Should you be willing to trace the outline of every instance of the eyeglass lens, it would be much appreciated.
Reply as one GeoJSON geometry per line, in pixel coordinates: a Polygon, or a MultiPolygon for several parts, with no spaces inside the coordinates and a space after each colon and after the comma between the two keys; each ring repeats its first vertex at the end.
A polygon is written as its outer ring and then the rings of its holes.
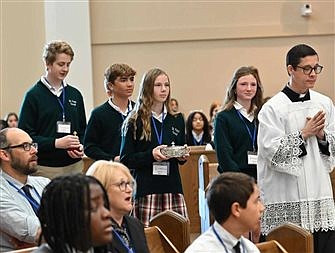
{"type": "Polygon", "coordinates": [[[132,182],[124,182],[124,181],[120,183],[119,186],[120,190],[122,191],[126,191],[127,186],[130,186],[130,188],[133,188],[134,183],[132,182]]]}
{"type": "Polygon", "coordinates": [[[302,69],[304,74],[308,75],[311,74],[314,69],[314,72],[317,74],[321,73],[321,72],[323,68],[323,66],[317,65],[313,67],[309,66],[302,67],[298,66],[298,67],[302,69]]]}
{"type": "Polygon", "coordinates": [[[26,151],[30,151],[32,146],[33,147],[36,149],[38,148],[38,147],[37,143],[23,143],[22,145],[24,150],[26,151]]]}

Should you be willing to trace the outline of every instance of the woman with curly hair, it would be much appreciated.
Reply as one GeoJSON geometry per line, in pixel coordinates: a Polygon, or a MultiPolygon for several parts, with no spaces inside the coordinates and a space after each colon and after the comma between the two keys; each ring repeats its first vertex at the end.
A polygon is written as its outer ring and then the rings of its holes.
{"type": "Polygon", "coordinates": [[[200,111],[192,111],[188,117],[186,123],[186,141],[187,145],[192,146],[206,145],[206,144],[211,142],[211,137],[208,119],[204,113],[200,111]]]}

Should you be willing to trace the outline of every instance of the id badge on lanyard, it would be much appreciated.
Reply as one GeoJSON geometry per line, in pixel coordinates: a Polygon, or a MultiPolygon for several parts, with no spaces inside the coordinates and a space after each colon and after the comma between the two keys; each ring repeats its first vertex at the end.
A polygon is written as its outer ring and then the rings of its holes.
{"type": "MultiPolygon", "coordinates": [[[[170,166],[169,162],[154,162],[153,165],[153,175],[168,176],[169,176],[169,170],[170,166]]],[[[163,134],[164,116],[164,111],[162,117],[162,122],[160,134],[159,136],[158,132],[155,121],[154,122],[153,116],[151,117],[158,143],[160,145],[162,144],[163,134]]]]}
{"type": "Polygon", "coordinates": [[[170,166],[169,162],[154,162],[153,165],[153,175],[168,176],[169,176],[169,168],[170,166]]]}
{"type": "Polygon", "coordinates": [[[257,152],[249,151],[247,152],[248,160],[248,164],[251,165],[257,165],[257,161],[258,157],[257,152]]]}
{"type": "Polygon", "coordinates": [[[63,133],[70,134],[71,132],[71,122],[69,122],[65,121],[65,88],[62,83],[63,90],[62,93],[62,101],[61,99],[57,97],[57,99],[62,110],[62,121],[57,121],[56,124],[57,133],[63,133]]]}
{"type": "Polygon", "coordinates": [[[248,151],[247,154],[248,165],[257,165],[257,161],[258,157],[256,150],[256,144],[255,146],[256,140],[256,136],[257,128],[255,124],[253,131],[253,135],[251,132],[251,128],[250,130],[248,126],[245,122],[240,112],[238,110],[236,111],[241,120],[244,124],[249,135],[252,143],[253,149],[253,151],[248,151]]]}
{"type": "Polygon", "coordinates": [[[70,134],[71,132],[71,122],[61,121],[57,121],[56,124],[57,124],[56,128],[57,126],[56,130],[57,128],[57,133],[63,133],[70,134]]]}

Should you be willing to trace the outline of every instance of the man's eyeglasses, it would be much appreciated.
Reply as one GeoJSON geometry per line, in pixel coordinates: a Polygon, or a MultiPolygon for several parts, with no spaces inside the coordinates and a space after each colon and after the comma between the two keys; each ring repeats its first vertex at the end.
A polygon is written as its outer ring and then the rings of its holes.
{"type": "Polygon", "coordinates": [[[314,67],[308,66],[300,67],[302,66],[298,66],[296,67],[302,69],[304,74],[309,75],[311,74],[314,69],[315,74],[317,74],[321,73],[321,72],[323,68],[323,66],[319,65],[315,65],[314,67]]]}
{"type": "Polygon", "coordinates": [[[21,148],[21,147],[26,151],[30,151],[32,146],[34,148],[37,150],[38,149],[38,145],[37,143],[33,143],[25,142],[23,143],[18,145],[8,146],[4,148],[1,149],[7,150],[5,149],[21,148]]]}
{"type": "Polygon", "coordinates": [[[117,186],[118,186],[120,190],[120,191],[125,192],[127,188],[128,185],[131,189],[133,189],[135,184],[134,181],[130,181],[126,182],[125,181],[121,181],[120,183],[111,184],[117,186]]]}

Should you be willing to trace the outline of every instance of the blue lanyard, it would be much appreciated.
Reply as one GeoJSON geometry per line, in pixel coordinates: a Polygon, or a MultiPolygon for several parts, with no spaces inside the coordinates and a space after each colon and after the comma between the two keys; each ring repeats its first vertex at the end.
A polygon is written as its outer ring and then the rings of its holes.
{"type": "Polygon", "coordinates": [[[202,137],[200,141],[201,142],[197,142],[193,135],[192,134],[193,140],[193,144],[196,146],[204,144],[203,143],[203,135],[202,137]]]}
{"type": "MultiPolygon", "coordinates": [[[[58,102],[60,105],[62,109],[62,119],[64,123],[65,121],[65,88],[64,86],[62,81],[62,99],[61,101],[59,97],[57,97],[58,102]]],[[[45,78],[44,78],[49,85],[51,86],[51,85],[47,79],[45,78]]]]}
{"type": "Polygon", "coordinates": [[[153,116],[151,116],[152,121],[154,128],[155,132],[159,145],[161,145],[162,144],[163,132],[164,115],[164,111],[162,117],[162,122],[160,135],[159,136],[155,121],[153,116]]]}
{"type": "Polygon", "coordinates": [[[62,82],[62,88],[63,86],[62,93],[62,102],[58,96],[57,98],[59,103],[62,109],[62,118],[64,123],[65,121],[65,88],[62,82]]]}
{"type": "Polygon", "coordinates": [[[121,242],[124,247],[126,248],[129,253],[135,253],[135,250],[132,248],[128,247],[121,236],[113,229],[112,231],[114,232],[114,233],[118,238],[121,242]]]}
{"type": "Polygon", "coordinates": [[[125,117],[121,111],[120,110],[120,114],[122,118],[122,121],[124,121],[126,117],[127,117],[131,110],[130,105],[131,102],[129,101],[127,108],[127,113],[125,117]]]}
{"type": "MultiPolygon", "coordinates": [[[[8,183],[18,191],[21,195],[27,199],[30,204],[36,208],[36,211],[39,207],[36,203],[36,202],[37,201],[32,199],[23,192],[22,191],[22,190],[15,186],[13,183],[6,179],[8,183]]],[[[31,188],[33,188],[36,195],[37,195],[40,201],[41,197],[37,191],[34,187],[31,188]]]]}
{"type": "Polygon", "coordinates": [[[249,135],[252,142],[253,151],[255,152],[256,150],[255,145],[257,128],[255,123],[254,126],[254,130],[252,135],[251,132],[251,131],[243,118],[241,114],[237,109],[236,111],[238,115],[242,121],[244,123],[249,135]]]}
{"type": "MultiPolygon", "coordinates": [[[[217,238],[223,246],[225,250],[226,253],[229,253],[227,248],[220,236],[218,234],[213,225],[212,226],[213,231],[217,238]]],[[[240,244],[242,247],[242,252],[244,253],[245,251],[244,252],[244,248],[241,241],[240,244]]]]}

